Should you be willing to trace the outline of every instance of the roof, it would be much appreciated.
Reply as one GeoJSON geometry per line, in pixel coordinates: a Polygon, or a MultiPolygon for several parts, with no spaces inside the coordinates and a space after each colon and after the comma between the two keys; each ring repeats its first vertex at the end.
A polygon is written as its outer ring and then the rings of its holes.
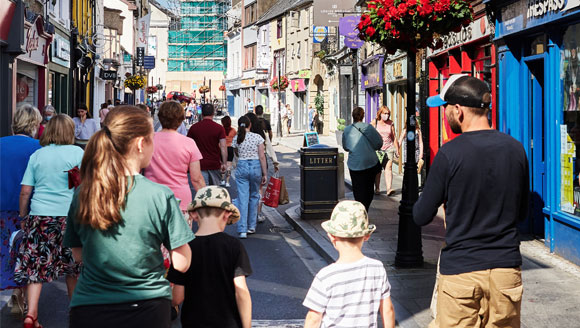
{"type": "Polygon", "coordinates": [[[313,3],[313,0],[298,0],[293,2],[295,3],[288,8],[288,9],[292,9],[297,8],[305,4],[309,3],[313,3]]]}
{"type": "Polygon", "coordinates": [[[285,0],[278,0],[256,23],[256,25],[262,25],[269,22],[275,18],[284,14],[285,14],[288,9],[294,7],[296,3],[300,2],[311,1],[313,0],[295,0],[291,1],[285,0]]]}

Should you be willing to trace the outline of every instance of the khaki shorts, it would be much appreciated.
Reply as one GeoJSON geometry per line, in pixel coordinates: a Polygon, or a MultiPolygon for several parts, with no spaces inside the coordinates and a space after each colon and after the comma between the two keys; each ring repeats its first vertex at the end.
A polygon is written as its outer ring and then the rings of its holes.
{"type": "Polygon", "coordinates": [[[454,275],[439,275],[436,318],[430,323],[429,328],[463,327],[503,327],[520,328],[521,303],[523,288],[520,268],[497,268],[454,275]]]}

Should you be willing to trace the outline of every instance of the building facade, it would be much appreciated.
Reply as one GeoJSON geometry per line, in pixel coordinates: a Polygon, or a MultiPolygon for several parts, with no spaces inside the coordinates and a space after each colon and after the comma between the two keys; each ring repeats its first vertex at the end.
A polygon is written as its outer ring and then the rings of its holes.
{"type": "Polygon", "coordinates": [[[232,8],[227,12],[228,20],[228,29],[226,33],[227,43],[227,66],[225,83],[228,106],[228,112],[233,116],[238,116],[243,115],[242,111],[243,103],[241,97],[242,60],[241,30],[242,1],[238,0],[232,3],[232,8]]]}

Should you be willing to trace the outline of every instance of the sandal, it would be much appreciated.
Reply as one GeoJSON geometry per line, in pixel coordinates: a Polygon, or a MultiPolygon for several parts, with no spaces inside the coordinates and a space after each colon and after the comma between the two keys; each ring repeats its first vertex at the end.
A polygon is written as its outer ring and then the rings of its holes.
{"type": "Polygon", "coordinates": [[[390,196],[394,194],[395,192],[395,190],[394,189],[390,189],[387,193],[388,196],[390,196]]]}
{"type": "Polygon", "coordinates": [[[42,325],[39,324],[37,318],[35,318],[29,315],[27,315],[24,319],[24,320],[29,319],[33,320],[32,321],[32,323],[24,323],[23,321],[23,328],[42,328],[42,325]]]}
{"type": "Polygon", "coordinates": [[[380,195],[381,193],[381,191],[379,190],[375,190],[374,193],[376,195],[380,195]]]}

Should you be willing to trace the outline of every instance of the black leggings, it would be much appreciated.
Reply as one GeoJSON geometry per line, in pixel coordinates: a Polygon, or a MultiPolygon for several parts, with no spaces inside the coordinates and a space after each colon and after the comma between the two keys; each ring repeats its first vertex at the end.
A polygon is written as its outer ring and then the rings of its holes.
{"type": "Polygon", "coordinates": [[[359,171],[349,170],[352,183],[352,187],[355,200],[361,202],[365,207],[368,213],[370,206],[374,196],[374,186],[375,178],[377,174],[381,169],[380,163],[375,166],[364,170],[359,171]]]}
{"type": "Polygon", "coordinates": [[[107,327],[111,328],[115,327],[134,328],[169,328],[171,325],[171,301],[166,298],[156,298],[154,299],[116,304],[93,305],[72,307],[70,310],[70,328],[100,328],[107,327]]]}

